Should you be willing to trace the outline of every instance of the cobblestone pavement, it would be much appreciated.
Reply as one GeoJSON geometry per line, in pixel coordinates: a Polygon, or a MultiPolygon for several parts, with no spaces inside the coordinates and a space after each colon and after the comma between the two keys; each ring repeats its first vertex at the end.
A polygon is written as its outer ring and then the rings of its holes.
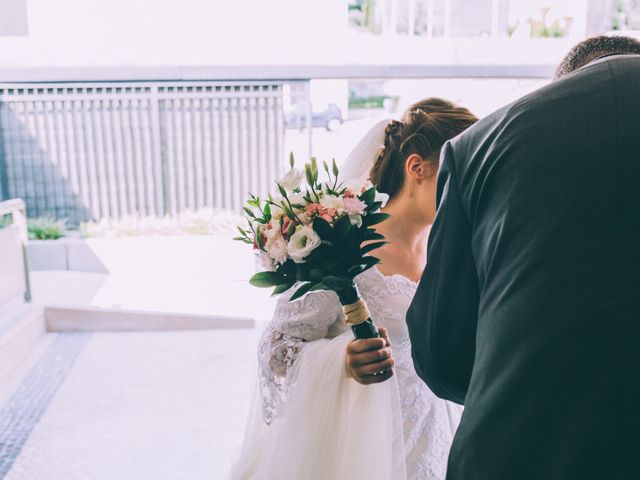
{"type": "Polygon", "coordinates": [[[255,351],[258,330],[238,329],[182,332],[65,334],[48,334],[50,343],[15,391],[0,407],[0,480],[214,480],[223,478],[241,441],[255,375],[255,351]]]}

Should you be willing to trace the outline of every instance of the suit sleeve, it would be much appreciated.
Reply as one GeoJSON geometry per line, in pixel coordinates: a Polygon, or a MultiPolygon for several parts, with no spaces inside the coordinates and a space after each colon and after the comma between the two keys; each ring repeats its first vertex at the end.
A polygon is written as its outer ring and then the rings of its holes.
{"type": "Polygon", "coordinates": [[[438,210],[429,237],[427,266],[407,315],[407,321],[411,339],[413,360],[417,373],[439,397],[463,404],[469,384],[475,353],[475,339],[479,297],[477,276],[471,246],[471,226],[460,197],[451,144],[447,143],[443,150],[437,188],[438,210]]]}

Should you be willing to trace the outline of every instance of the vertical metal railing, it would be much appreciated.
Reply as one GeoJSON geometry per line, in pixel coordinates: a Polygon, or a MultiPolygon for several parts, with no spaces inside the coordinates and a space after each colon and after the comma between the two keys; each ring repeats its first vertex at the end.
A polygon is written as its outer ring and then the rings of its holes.
{"type": "Polygon", "coordinates": [[[116,83],[29,85],[0,85],[0,198],[24,197],[30,216],[35,217],[47,214],[68,219],[71,224],[106,217],[116,218],[133,213],[163,215],[210,206],[238,211],[248,192],[264,193],[280,173],[283,163],[284,125],[281,82],[134,82],[116,83]]]}

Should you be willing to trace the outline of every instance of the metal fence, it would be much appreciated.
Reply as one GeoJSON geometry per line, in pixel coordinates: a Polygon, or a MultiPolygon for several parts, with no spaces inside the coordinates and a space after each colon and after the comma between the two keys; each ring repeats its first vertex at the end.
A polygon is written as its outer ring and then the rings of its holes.
{"type": "Polygon", "coordinates": [[[264,193],[278,176],[283,164],[284,124],[282,98],[282,82],[256,82],[161,82],[87,83],[0,85],[0,199],[19,197],[25,199],[29,216],[34,217],[50,214],[58,218],[67,218],[71,224],[106,217],[116,218],[131,213],[163,215],[208,206],[239,210],[248,192],[264,193]]]}

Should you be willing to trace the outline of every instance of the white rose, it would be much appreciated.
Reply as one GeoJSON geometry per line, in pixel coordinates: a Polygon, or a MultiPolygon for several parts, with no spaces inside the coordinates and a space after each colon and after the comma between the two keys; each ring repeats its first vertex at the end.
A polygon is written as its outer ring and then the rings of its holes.
{"type": "Polygon", "coordinates": [[[321,240],[317,233],[310,227],[306,226],[301,226],[290,238],[288,245],[288,253],[295,263],[303,263],[305,262],[304,258],[306,257],[321,244],[321,240]]]}
{"type": "Polygon", "coordinates": [[[292,205],[295,204],[303,205],[306,203],[304,199],[304,194],[300,192],[301,193],[291,193],[288,197],[292,205]]]}
{"type": "Polygon", "coordinates": [[[362,226],[363,222],[362,220],[362,216],[358,214],[349,214],[350,223],[354,226],[358,228],[362,226]]]}
{"type": "Polygon", "coordinates": [[[385,193],[383,193],[376,191],[376,194],[374,200],[376,202],[382,202],[381,208],[385,207],[389,199],[389,195],[385,193]]]}
{"type": "Polygon", "coordinates": [[[336,211],[344,209],[344,203],[342,199],[334,195],[326,195],[321,198],[320,203],[323,207],[328,208],[332,208],[336,210],[336,211]]]}
{"type": "Polygon", "coordinates": [[[290,192],[300,187],[302,180],[304,176],[303,172],[299,171],[292,167],[278,182],[286,191],[290,192]]]}

